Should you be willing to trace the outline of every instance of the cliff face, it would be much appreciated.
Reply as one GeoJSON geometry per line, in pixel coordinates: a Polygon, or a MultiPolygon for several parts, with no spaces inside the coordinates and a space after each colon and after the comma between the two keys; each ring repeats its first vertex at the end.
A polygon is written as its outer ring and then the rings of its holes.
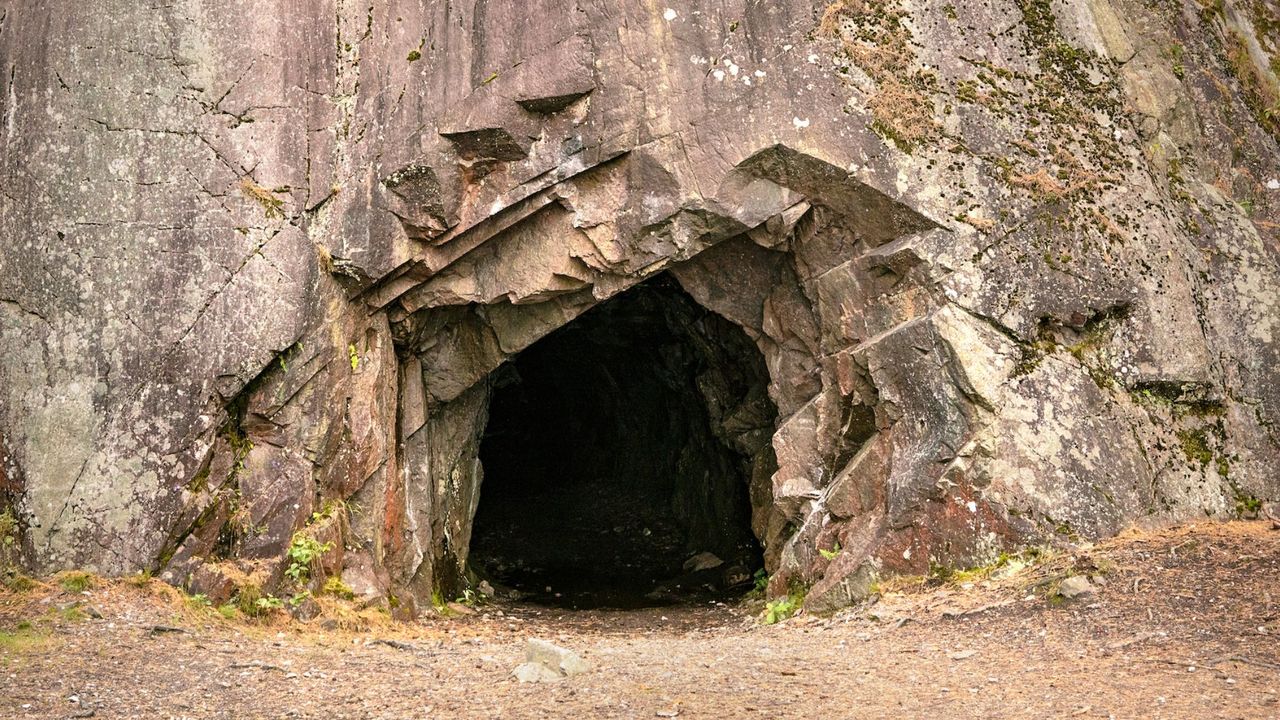
{"type": "MultiPolygon", "coordinates": [[[[746,333],[768,373],[759,392],[724,351],[701,350],[697,402],[749,492],[751,528],[777,591],[802,582],[817,610],[849,602],[879,574],[982,563],[1002,549],[1058,536],[1100,538],[1133,524],[1246,514],[1280,495],[1280,6],[1273,0],[1155,3],[1126,0],[1006,0],[973,6],[864,0],[655,4],[611,2],[179,2],[157,6],[104,1],[9,4],[0,10],[0,499],[16,518],[23,563],[40,570],[81,565],[116,574],[146,569],[214,596],[280,584],[294,537],[334,543],[321,564],[367,596],[419,601],[466,584],[471,527],[484,483],[480,449],[500,368],[547,334],[660,273],[701,307],[746,333]]],[[[679,321],[689,344],[717,343],[712,324],[679,321]]],[[[715,499],[695,487],[684,508],[715,499]]]]}

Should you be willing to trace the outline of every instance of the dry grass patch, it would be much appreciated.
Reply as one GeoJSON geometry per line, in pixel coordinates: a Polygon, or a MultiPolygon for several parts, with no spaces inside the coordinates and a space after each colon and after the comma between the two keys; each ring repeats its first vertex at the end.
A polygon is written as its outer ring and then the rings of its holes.
{"type": "Polygon", "coordinates": [[[1268,132],[1280,139],[1280,86],[1273,75],[1255,64],[1249,52],[1247,40],[1239,34],[1233,32],[1228,35],[1227,57],[1233,74],[1242,86],[1244,99],[1260,125],[1268,132]]]}
{"type": "Polygon", "coordinates": [[[883,136],[893,140],[906,152],[938,134],[939,125],[934,118],[934,107],[931,96],[936,83],[935,76],[919,67],[909,43],[911,33],[902,21],[906,14],[884,0],[840,0],[827,7],[818,25],[818,33],[824,37],[839,39],[845,56],[875,83],[875,89],[867,95],[866,101],[873,118],[872,127],[883,136]]]}

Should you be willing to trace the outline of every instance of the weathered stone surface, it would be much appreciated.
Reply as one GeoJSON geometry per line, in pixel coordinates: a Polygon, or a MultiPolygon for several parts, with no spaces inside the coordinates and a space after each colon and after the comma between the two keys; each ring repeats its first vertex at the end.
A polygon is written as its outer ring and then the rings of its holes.
{"type": "Polygon", "coordinates": [[[1088,578],[1082,575],[1076,575],[1064,579],[1058,584],[1056,594],[1063,599],[1068,600],[1088,599],[1096,596],[1096,590],[1088,578]]]}
{"type": "Polygon", "coordinates": [[[777,590],[804,582],[814,608],[832,609],[865,593],[876,574],[983,563],[1004,548],[1061,537],[1100,538],[1129,525],[1235,515],[1280,498],[1280,135],[1279,28],[1272,0],[1150,6],[1127,0],[1016,0],[938,6],[888,0],[705,0],[676,7],[592,0],[569,11],[557,3],[354,2],[152,5],[101,0],[13,5],[0,9],[0,291],[0,505],[18,518],[23,562],[40,571],[80,565],[118,574],[144,569],[225,596],[229,577],[279,584],[290,538],[326,517],[343,552],[323,561],[369,602],[394,599],[398,612],[464,583],[493,371],[593,306],[667,270],[697,303],[740,327],[764,357],[768,390],[729,408],[711,383],[703,393],[718,438],[749,459],[752,524],[777,590]],[[816,551],[841,544],[835,561],[816,551]]]}
{"type": "Polygon", "coordinates": [[[561,676],[568,676],[587,672],[591,666],[575,652],[538,638],[530,638],[526,644],[525,658],[527,662],[541,665],[550,669],[561,676]]]}
{"type": "Polygon", "coordinates": [[[528,662],[519,665],[513,670],[512,675],[520,683],[553,682],[561,680],[564,676],[552,669],[540,663],[528,662]]]}

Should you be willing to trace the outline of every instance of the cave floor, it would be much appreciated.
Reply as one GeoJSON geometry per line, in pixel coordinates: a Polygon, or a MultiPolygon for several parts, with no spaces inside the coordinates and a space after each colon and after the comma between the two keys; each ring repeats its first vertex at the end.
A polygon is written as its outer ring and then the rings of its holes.
{"type": "Polygon", "coordinates": [[[224,620],[160,585],[100,581],[84,594],[70,594],[51,582],[22,593],[0,591],[0,717],[194,718],[659,717],[701,718],[950,717],[1280,718],[1280,532],[1269,522],[1239,522],[1133,534],[1093,547],[1054,555],[1004,578],[935,584],[898,583],[877,603],[826,618],[799,616],[775,625],[760,624],[761,604],[679,606],[625,611],[567,611],[527,605],[487,606],[475,615],[327,630],[283,615],[267,621],[224,620]],[[588,672],[547,684],[520,684],[510,677],[532,636],[576,650],[593,666],[588,672]],[[1094,597],[1065,603],[1047,598],[1059,579],[1081,571],[1101,578],[1094,597]],[[77,600],[80,611],[62,610],[77,600]]]}

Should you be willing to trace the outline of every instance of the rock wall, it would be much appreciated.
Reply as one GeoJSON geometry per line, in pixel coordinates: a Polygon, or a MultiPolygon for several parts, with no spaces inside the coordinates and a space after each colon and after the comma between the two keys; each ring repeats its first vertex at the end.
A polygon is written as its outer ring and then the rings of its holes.
{"type": "Polygon", "coordinates": [[[752,483],[754,516],[775,592],[803,583],[813,609],[832,609],[865,593],[876,575],[982,563],[1004,548],[1061,538],[1099,539],[1130,525],[1247,514],[1280,495],[1280,249],[1280,10],[1274,0],[1150,3],[1133,0],[1002,0],[976,5],[887,0],[656,3],[263,1],[158,5],[100,1],[5,4],[0,11],[0,505],[16,516],[24,563],[39,571],[79,565],[115,574],[147,569],[213,597],[280,585],[294,536],[334,543],[322,564],[366,596],[403,608],[466,583],[466,556],[483,470],[477,458],[493,370],[549,332],[644,279],[668,271],[698,303],[741,327],[764,355],[778,418],[771,443],[777,471],[752,483]]]}

